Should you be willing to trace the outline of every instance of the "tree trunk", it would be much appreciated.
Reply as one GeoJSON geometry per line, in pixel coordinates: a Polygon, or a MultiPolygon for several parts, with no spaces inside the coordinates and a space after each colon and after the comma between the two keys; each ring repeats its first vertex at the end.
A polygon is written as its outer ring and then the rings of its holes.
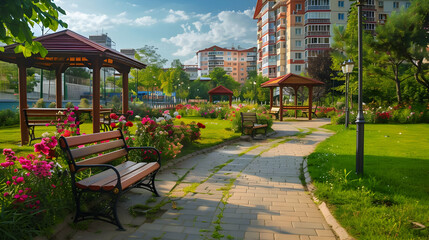
{"type": "Polygon", "coordinates": [[[399,79],[399,65],[395,65],[394,68],[395,81],[396,87],[396,92],[398,103],[399,104],[403,103],[402,102],[402,97],[400,83],[402,82],[399,79]]]}

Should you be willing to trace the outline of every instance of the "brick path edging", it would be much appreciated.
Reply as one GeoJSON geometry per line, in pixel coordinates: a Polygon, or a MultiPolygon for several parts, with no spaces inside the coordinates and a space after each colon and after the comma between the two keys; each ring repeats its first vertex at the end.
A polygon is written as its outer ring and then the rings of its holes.
{"type": "Polygon", "coordinates": [[[338,237],[341,240],[354,240],[356,239],[351,236],[350,236],[346,230],[341,226],[332,214],[327,206],[325,202],[321,201],[314,195],[315,187],[312,183],[312,180],[310,175],[308,171],[307,160],[307,158],[304,158],[302,166],[302,170],[305,178],[306,187],[307,189],[310,193],[314,202],[315,202],[322,214],[327,222],[331,227],[334,232],[338,237]]]}

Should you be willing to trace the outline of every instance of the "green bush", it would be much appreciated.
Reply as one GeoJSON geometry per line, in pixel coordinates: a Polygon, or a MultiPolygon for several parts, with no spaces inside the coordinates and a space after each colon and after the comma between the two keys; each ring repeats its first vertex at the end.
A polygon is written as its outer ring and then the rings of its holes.
{"type": "Polygon", "coordinates": [[[45,103],[43,98],[40,98],[40,100],[39,98],[33,106],[35,108],[43,108],[45,107],[45,103]]]}
{"type": "Polygon", "coordinates": [[[0,125],[1,127],[15,125],[19,124],[19,113],[10,109],[0,110],[0,125]]]}
{"type": "Polygon", "coordinates": [[[56,108],[56,103],[55,102],[51,102],[48,107],[49,108],[56,108]]]}
{"type": "Polygon", "coordinates": [[[89,108],[92,106],[89,104],[89,100],[87,98],[83,98],[80,100],[80,104],[77,106],[80,108],[89,108]]]}
{"type": "Polygon", "coordinates": [[[72,102],[67,102],[65,105],[66,108],[73,108],[74,106],[72,102]]]}

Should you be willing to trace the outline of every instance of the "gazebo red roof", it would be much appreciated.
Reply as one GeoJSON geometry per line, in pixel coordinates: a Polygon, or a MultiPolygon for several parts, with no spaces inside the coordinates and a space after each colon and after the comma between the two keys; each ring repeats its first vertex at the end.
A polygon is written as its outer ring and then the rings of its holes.
{"type": "Polygon", "coordinates": [[[310,78],[305,77],[291,73],[275,78],[271,79],[268,81],[261,84],[261,87],[270,87],[289,86],[309,86],[324,85],[324,83],[318,80],[317,80],[310,78]]]}
{"type": "Polygon", "coordinates": [[[220,85],[220,86],[217,87],[212,89],[209,91],[208,92],[209,94],[214,95],[233,95],[233,92],[230,90],[220,85]]]}
{"type": "MultiPolygon", "coordinates": [[[[112,67],[116,68],[127,67],[131,67],[141,69],[146,67],[146,65],[119,52],[113,49],[101,45],[85,37],[70,30],[65,30],[35,38],[34,41],[40,42],[48,51],[48,53],[44,59],[38,53],[29,57],[33,60],[27,62],[28,67],[34,67],[51,70],[56,69],[59,65],[64,65],[72,67],[85,67],[92,68],[91,58],[103,57],[102,67],[112,67]]],[[[17,54],[13,51],[18,44],[13,44],[4,47],[4,52],[0,52],[0,60],[5,62],[16,63],[22,57],[22,53],[17,54]]]]}

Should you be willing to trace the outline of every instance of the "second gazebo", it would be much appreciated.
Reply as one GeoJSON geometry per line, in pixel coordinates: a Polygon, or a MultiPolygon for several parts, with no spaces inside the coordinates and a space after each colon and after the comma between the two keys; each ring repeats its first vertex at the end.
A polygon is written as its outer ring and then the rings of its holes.
{"type": "Polygon", "coordinates": [[[224,87],[220,85],[220,86],[214,88],[209,91],[208,90],[209,98],[209,102],[213,103],[213,95],[228,95],[229,97],[229,106],[233,105],[232,104],[232,98],[233,92],[225,87],[224,87]]]}
{"type": "Polygon", "coordinates": [[[324,83],[320,81],[291,73],[275,78],[271,79],[268,81],[261,84],[261,87],[270,87],[270,109],[273,108],[273,92],[274,88],[278,87],[280,88],[279,93],[280,104],[279,109],[279,116],[281,122],[283,119],[283,114],[284,110],[295,110],[295,118],[296,116],[296,110],[308,110],[308,119],[311,120],[312,118],[312,103],[313,87],[316,86],[323,85],[324,83]],[[297,106],[297,96],[298,88],[302,86],[306,86],[308,88],[309,92],[308,106],[297,106]],[[294,90],[294,106],[283,106],[283,87],[292,87],[294,90]]]}

